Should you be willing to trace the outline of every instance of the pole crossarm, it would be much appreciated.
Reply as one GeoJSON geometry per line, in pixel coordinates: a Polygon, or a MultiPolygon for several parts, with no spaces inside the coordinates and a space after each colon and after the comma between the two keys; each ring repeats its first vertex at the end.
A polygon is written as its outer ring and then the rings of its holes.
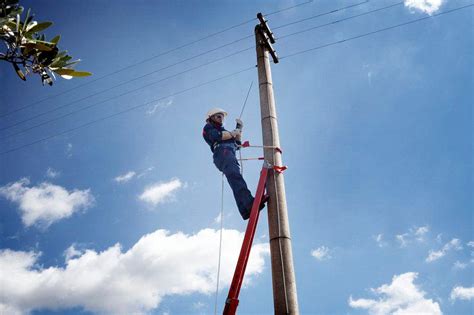
{"type": "Polygon", "coordinates": [[[274,63],[276,64],[280,61],[272,45],[273,44],[275,43],[275,39],[267,23],[267,19],[266,21],[261,12],[256,15],[260,22],[260,24],[256,26],[256,30],[260,33],[262,40],[262,44],[266,46],[269,52],[272,57],[274,63]]]}

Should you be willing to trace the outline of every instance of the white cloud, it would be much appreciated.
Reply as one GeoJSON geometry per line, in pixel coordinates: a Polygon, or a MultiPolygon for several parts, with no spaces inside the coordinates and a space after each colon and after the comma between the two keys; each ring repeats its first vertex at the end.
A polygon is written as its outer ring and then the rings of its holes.
{"type": "Polygon", "coordinates": [[[472,248],[474,248],[474,241],[470,241],[467,243],[467,247],[468,246],[472,248]]]}
{"type": "Polygon", "coordinates": [[[72,153],[73,145],[70,143],[68,143],[66,147],[65,153],[67,158],[68,158],[72,157],[72,153]]]}
{"type": "Polygon", "coordinates": [[[429,231],[429,226],[425,225],[425,226],[416,227],[416,226],[409,229],[408,232],[401,234],[396,235],[395,237],[398,242],[399,242],[400,246],[401,247],[405,247],[409,244],[415,241],[420,242],[424,242],[425,240],[425,236],[429,231]]]}
{"type": "Polygon", "coordinates": [[[466,268],[467,267],[467,263],[463,263],[459,261],[456,261],[453,266],[454,270],[455,269],[461,270],[466,268]]]}
{"type": "Polygon", "coordinates": [[[150,167],[146,169],[139,174],[138,173],[137,178],[140,178],[147,174],[149,172],[153,170],[154,169],[153,165],[152,167],[150,167]]]}
{"type": "Polygon", "coordinates": [[[383,239],[383,234],[379,234],[375,236],[374,235],[374,240],[376,241],[378,246],[381,248],[385,247],[386,245],[387,247],[387,241],[386,243],[383,239]]]}
{"type": "Polygon", "coordinates": [[[408,242],[406,239],[408,235],[407,233],[404,234],[396,235],[396,239],[399,241],[400,245],[400,247],[406,247],[408,242]]]}
{"type": "Polygon", "coordinates": [[[0,195],[12,202],[17,203],[21,214],[22,220],[25,226],[40,225],[47,227],[51,224],[59,220],[70,217],[74,213],[92,206],[94,199],[89,189],[83,190],[74,190],[70,192],[63,187],[46,182],[42,183],[37,186],[29,187],[30,182],[26,177],[16,182],[0,187],[0,195]]]}
{"type": "Polygon", "coordinates": [[[313,257],[320,261],[325,260],[332,258],[330,254],[330,250],[326,246],[322,246],[312,251],[311,254],[313,257]]]}
{"type": "Polygon", "coordinates": [[[159,109],[165,109],[169,107],[173,104],[173,100],[172,98],[166,101],[162,101],[155,104],[153,104],[146,110],[146,114],[149,115],[154,115],[157,111],[159,109]]]}
{"type": "Polygon", "coordinates": [[[410,9],[412,9],[420,11],[428,14],[431,15],[437,11],[438,11],[442,4],[443,4],[444,0],[405,0],[404,5],[410,9]]]}
{"type": "Polygon", "coordinates": [[[426,257],[426,262],[432,262],[437,260],[445,256],[449,251],[454,250],[460,250],[463,248],[459,239],[454,238],[452,240],[445,244],[441,250],[433,251],[435,250],[430,250],[427,259],[426,257]]]}
{"type": "Polygon", "coordinates": [[[192,308],[196,310],[198,310],[202,309],[206,307],[206,304],[200,301],[193,303],[192,308]]]}
{"type": "MultiPolygon", "coordinates": [[[[172,234],[165,230],[158,230],[144,236],[127,251],[123,251],[119,243],[100,252],[89,249],[66,260],[64,267],[53,266],[45,268],[37,264],[38,253],[7,250],[0,251],[0,282],[2,286],[0,293],[0,309],[9,309],[24,313],[37,309],[51,309],[56,310],[80,307],[93,313],[120,314],[135,314],[146,313],[158,307],[164,296],[198,293],[210,295],[214,292],[216,283],[219,230],[205,229],[193,235],[184,234],[180,232],[172,234]]],[[[223,236],[224,242],[220,278],[223,288],[230,284],[243,236],[239,231],[225,229],[223,236]]],[[[246,284],[264,271],[264,258],[269,252],[268,244],[255,244],[252,248],[246,271],[246,284]]]]}
{"type": "Polygon", "coordinates": [[[53,179],[59,176],[60,174],[60,172],[55,170],[50,167],[49,167],[46,172],[46,176],[53,179]]]}
{"type": "Polygon", "coordinates": [[[220,213],[217,215],[218,216],[214,218],[214,223],[219,224],[221,223],[222,217],[222,213],[220,213]]]}
{"type": "Polygon", "coordinates": [[[132,171],[130,171],[122,175],[120,175],[114,178],[115,181],[119,183],[125,183],[131,180],[136,174],[136,172],[132,171]]]}
{"type": "Polygon", "coordinates": [[[453,288],[450,295],[450,299],[454,301],[454,300],[458,299],[461,300],[470,300],[474,298],[474,287],[464,287],[458,286],[453,288]]]}
{"type": "Polygon", "coordinates": [[[432,262],[437,260],[445,256],[446,252],[442,251],[443,250],[435,251],[430,250],[428,257],[426,258],[426,262],[432,262]]]}
{"type": "Polygon", "coordinates": [[[352,308],[366,309],[370,315],[411,315],[415,314],[434,315],[438,315],[442,314],[438,303],[430,299],[425,298],[425,293],[413,282],[417,277],[417,273],[409,272],[403,274],[393,276],[391,284],[385,284],[375,289],[371,289],[372,293],[380,297],[377,299],[353,299],[351,295],[348,302],[352,308]]]}
{"type": "Polygon", "coordinates": [[[146,188],[145,190],[139,197],[140,200],[147,202],[155,206],[158,204],[167,202],[173,200],[175,191],[183,186],[183,184],[180,180],[175,178],[167,182],[162,182],[154,184],[146,188]]]}
{"type": "Polygon", "coordinates": [[[416,229],[414,234],[417,240],[423,243],[425,234],[429,232],[429,227],[427,226],[423,226],[416,229]]]}
{"type": "Polygon", "coordinates": [[[83,251],[77,249],[75,245],[76,244],[73,244],[64,251],[64,255],[65,259],[66,262],[74,258],[81,256],[83,253],[83,251]]]}

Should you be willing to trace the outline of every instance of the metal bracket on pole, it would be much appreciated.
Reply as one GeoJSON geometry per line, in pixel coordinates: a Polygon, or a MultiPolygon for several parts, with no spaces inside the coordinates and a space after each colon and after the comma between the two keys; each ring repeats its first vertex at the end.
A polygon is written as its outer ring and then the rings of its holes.
{"type": "Polygon", "coordinates": [[[277,64],[279,61],[277,54],[272,45],[273,44],[275,43],[275,39],[267,23],[262,14],[263,13],[259,13],[258,12],[257,17],[259,19],[260,23],[258,30],[264,39],[263,43],[267,48],[269,52],[272,57],[274,63],[277,64]]]}
{"type": "Polygon", "coordinates": [[[260,24],[263,28],[264,30],[267,34],[269,38],[271,43],[274,44],[275,42],[275,40],[273,34],[270,29],[267,23],[267,20],[265,20],[261,12],[256,15],[260,22],[260,24]]]}

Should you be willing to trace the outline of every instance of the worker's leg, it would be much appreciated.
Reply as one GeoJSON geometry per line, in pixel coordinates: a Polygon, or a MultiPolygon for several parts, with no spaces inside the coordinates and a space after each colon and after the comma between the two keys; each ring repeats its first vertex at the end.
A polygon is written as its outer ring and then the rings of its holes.
{"type": "Polygon", "coordinates": [[[214,162],[218,169],[224,173],[232,190],[240,213],[244,219],[248,218],[253,201],[253,197],[251,193],[247,187],[247,185],[240,172],[240,166],[235,156],[235,152],[230,149],[224,148],[214,154],[214,162]]]}

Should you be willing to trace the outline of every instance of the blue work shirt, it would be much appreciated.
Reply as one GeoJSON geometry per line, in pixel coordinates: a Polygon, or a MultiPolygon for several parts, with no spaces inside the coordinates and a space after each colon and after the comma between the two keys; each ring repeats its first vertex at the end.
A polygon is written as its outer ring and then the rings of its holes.
{"type": "Polygon", "coordinates": [[[202,135],[207,144],[209,145],[212,152],[214,152],[214,150],[217,144],[221,144],[225,143],[232,144],[236,144],[236,147],[241,144],[241,142],[237,140],[234,139],[222,140],[222,133],[223,131],[227,131],[223,126],[223,125],[212,122],[209,122],[204,126],[202,135]]]}

